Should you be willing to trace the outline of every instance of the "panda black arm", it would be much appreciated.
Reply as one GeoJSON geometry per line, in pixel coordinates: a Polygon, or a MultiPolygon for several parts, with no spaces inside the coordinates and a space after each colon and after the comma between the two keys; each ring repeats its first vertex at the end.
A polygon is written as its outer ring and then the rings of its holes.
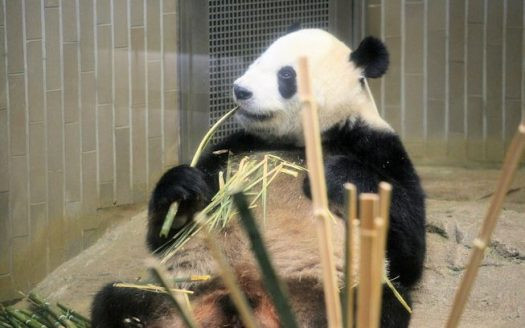
{"type": "Polygon", "coordinates": [[[351,126],[347,126],[329,131],[325,139],[325,170],[329,200],[332,205],[342,206],[344,197],[344,182],[350,182],[355,184],[359,192],[377,192],[377,188],[380,181],[389,182],[393,187],[391,207],[390,228],[388,238],[387,251],[390,263],[390,271],[393,277],[398,276],[401,283],[407,286],[411,286],[420,278],[425,254],[425,196],[416,172],[398,136],[392,132],[373,129],[358,121],[351,126]]]}
{"type": "Polygon", "coordinates": [[[225,168],[228,158],[228,152],[237,154],[270,146],[258,138],[241,131],[232,135],[222,142],[207,149],[201,157],[195,168],[188,165],[180,165],[172,168],[165,172],[158,182],[153,191],[150,199],[148,211],[148,226],[147,243],[153,252],[162,249],[183,226],[192,220],[194,214],[206,206],[218,189],[218,172],[225,168]],[[173,202],[179,202],[179,209],[171,229],[167,237],[159,237],[160,231],[169,208],[173,202]],[[225,152],[215,152],[219,150],[228,150],[225,152]]]}
{"type": "MultiPolygon", "coordinates": [[[[390,228],[388,238],[387,253],[390,262],[389,269],[392,277],[399,277],[399,281],[406,286],[410,286],[417,282],[421,276],[425,250],[425,213],[423,192],[419,185],[411,182],[404,184],[369,166],[351,154],[346,156],[340,155],[328,156],[325,161],[325,171],[328,195],[331,206],[337,208],[342,208],[344,197],[344,183],[350,182],[357,186],[358,193],[367,192],[377,192],[379,182],[386,181],[392,184],[393,188],[390,214],[390,228]]],[[[407,166],[407,170],[413,169],[407,166]]]]}

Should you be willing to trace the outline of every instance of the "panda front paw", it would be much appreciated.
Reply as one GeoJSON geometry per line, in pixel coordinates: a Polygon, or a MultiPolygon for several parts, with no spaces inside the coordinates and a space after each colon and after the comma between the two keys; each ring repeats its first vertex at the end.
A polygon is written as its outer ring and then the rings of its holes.
{"type": "Polygon", "coordinates": [[[152,194],[149,205],[148,239],[148,243],[152,250],[156,250],[163,245],[183,226],[192,219],[194,214],[206,206],[211,198],[211,194],[210,189],[205,179],[205,173],[198,169],[187,165],[180,165],[169,170],[163,175],[157,184],[152,194]],[[174,201],[179,203],[178,211],[174,221],[170,232],[166,238],[160,237],[160,231],[169,208],[174,201]]]}

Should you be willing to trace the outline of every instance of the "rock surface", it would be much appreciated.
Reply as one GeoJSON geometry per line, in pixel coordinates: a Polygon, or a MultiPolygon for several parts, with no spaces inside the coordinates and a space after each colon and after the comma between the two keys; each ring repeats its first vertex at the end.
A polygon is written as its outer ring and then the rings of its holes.
{"type": "MultiPolygon", "coordinates": [[[[414,312],[411,327],[444,327],[455,292],[467,262],[472,242],[479,230],[499,175],[497,170],[477,170],[443,167],[420,167],[419,171],[428,196],[427,209],[427,233],[428,249],[424,277],[414,293],[414,312]]],[[[465,327],[525,327],[525,170],[521,170],[516,177],[506,202],[491,245],[486,255],[460,326],[465,327]]],[[[62,265],[37,286],[34,291],[53,301],[59,300],[84,313],[89,313],[89,305],[93,296],[100,287],[109,282],[119,280],[131,282],[146,275],[143,264],[145,259],[150,256],[145,246],[145,212],[140,213],[108,231],[97,243],[76,257],[62,265]]]]}

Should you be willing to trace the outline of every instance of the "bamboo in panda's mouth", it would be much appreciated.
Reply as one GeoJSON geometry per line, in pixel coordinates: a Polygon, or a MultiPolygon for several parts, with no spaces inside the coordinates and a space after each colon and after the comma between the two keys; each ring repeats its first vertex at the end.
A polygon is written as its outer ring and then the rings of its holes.
{"type": "Polygon", "coordinates": [[[241,115],[249,119],[253,120],[257,120],[261,121],[268,120],[274,117],[274,114],[270,112],[253,113],[248,111],[242,107],[239,107],[239,110],[237,111],[237,115],[241,115]]]}

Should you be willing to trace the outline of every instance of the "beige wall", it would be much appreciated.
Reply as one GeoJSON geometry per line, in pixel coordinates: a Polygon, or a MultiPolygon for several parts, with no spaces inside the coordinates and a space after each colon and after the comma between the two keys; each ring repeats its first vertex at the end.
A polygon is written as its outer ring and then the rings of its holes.
{"type": "Polygon", "coordinates": [[[165,167],[177,162],[177,126],[175,72],[175,0],[6,0],[0,2],[0,172],[0,301],[17,296],[16,290],[27,290],[58,265],[92,243],[112,218],[101,216],[97,208],[146,201],[148,192],[165,167]]]}
{"type": "Polygon", "coordinates": [[[368,34],[379,36],[385,40],[391,52],[391,65],[387,78],[372,82],[374,94],[386,118],[403,137],[412,155],[419,161],[435,163],[442,162],[500,162],[506,146],[514,133],[521,117],[525,118],[525,83],[524,0],[428,0],[424,1],[394,0],[368,0],[363,13],[365,18],[363,29],[368,34]]]}

